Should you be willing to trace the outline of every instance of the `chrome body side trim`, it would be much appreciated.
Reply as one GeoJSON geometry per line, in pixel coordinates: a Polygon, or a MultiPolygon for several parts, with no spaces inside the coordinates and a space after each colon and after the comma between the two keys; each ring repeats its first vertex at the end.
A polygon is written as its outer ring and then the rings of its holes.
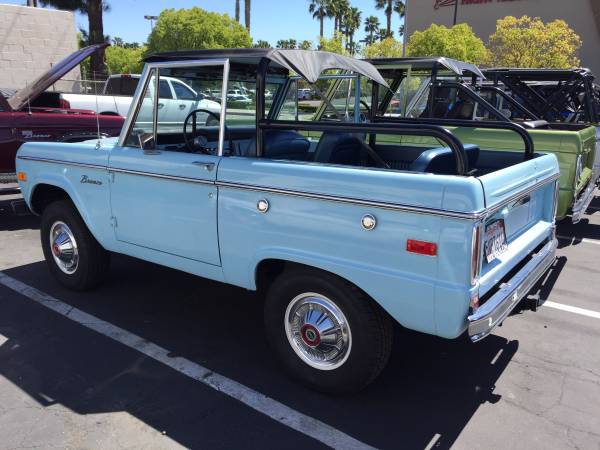
{"type": "Polygon", "coordinates": [[[527,294],[536,283],[554,263],[558,244],[557,239],[552,239],[540,251],[532,256],[531,260],[508,281],[502,284],[498,291],[473,313],[468,318],[468,333],[471,341],[476,342],[488,336],[496,326],[500,324],[510,313],[514,308],[527,294]]]}
{"type": "Polygon", "coordinates": [[[45,158],[25,156],[18,156],[18,159],[30,161],[35,161],[39,162],[73,166],[86,168],[104,170],[108,170],[108,167],[105,165],[100,165],[84,163],[68,161],[45,158]]]}
{"type": "Polygon", "coordinates": [[[437,209],[420,207],[369,200],[320,194],[314,193],[261,186],[218,181],[216,186],[227,188],[254,191],[305,198],[353,204],[356,205],[401,211],[414,213],[456,218],[461,219],[474,220],[479,217],[479,213],[468,213],[456,211],[446,211],[437,209]]]}
{"type": "Polygon", "coordinates": [[[143,176],[155,178],[166,179],[176,181],[193,183],[207,185],[215,185],[214,181],[200,179],[188,177],[183,177],[165,174],[156,173],[148,172],[117,168],[112,167],[107,169],[109,172],[120,173],[138,176],[143,176]]]}
{"type": "Polygon", "coordinates": [[[467,220],[481,220],[494,213],[508,204],[527,196],[542,186],[555,181],[559,178],[559,174],[553,175],[533,185],[527,189],[507,198],[494,207],[471,213],[451,210],[445,210],[371,200],[292,190],[255,185],[218,181],[213,181],[148,172],[89,164],[43,158],[24,156],[19,156],[19,159],[98,169],[103,169],[110,172],[123,173],[140,176],[146,176],[185,182],[190,182],[227,188],[254,191],[328,201],[406,212],[467,220]]]}

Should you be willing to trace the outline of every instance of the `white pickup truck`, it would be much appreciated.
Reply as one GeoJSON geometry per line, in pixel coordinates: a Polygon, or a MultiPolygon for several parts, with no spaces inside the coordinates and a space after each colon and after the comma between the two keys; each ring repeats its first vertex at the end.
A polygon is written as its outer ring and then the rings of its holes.
{"type": "MultiPolygon", "coordinates": [[[[66,93],[61,93],[61,100],[68,103],[71,108],[96,111],[100,114],[127,116],[132,102],[134,92],[140,78],[140,74],[119,74],[110,76],[105,83],[102,95],[66,93]]],[[[219,103],[210,99],[205,95],[197,92],[187,84],[175,78],[163,77],[160,82],[159,91],[159,101],[169,110],[177,111],[182,122],[190,111],[197,109],[205,109],[218,114],[222,108],[219,103]]]]}

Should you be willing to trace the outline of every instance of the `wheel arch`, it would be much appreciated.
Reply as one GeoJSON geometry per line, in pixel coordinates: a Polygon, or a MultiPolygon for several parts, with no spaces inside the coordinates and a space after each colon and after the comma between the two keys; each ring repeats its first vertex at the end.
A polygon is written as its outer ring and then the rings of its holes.
{"type": "Polygon", "coordinates": [[[70,184],[61,178],[56,179],[52,177],[49,179],[41,179],[31,188],[27,199],[27,203],[32,212],[37,215],[42,215],[44,209],[52,202],[63,199],[68,200],[72,203],[84,222],[86,226],[95,239],[101,242],[97,231],[87,209],[82,201],[70,184]]]}

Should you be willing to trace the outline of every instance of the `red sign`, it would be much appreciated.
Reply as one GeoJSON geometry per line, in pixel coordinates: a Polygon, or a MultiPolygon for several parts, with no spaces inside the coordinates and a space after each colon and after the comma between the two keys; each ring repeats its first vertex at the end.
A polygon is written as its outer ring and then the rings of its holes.
{"type": "Polygon", "coordinates": [[[434,9],[438,9],[441,7],[449,6],[453,6],[455,5],[457,0],[435,0],[434,9]]]}

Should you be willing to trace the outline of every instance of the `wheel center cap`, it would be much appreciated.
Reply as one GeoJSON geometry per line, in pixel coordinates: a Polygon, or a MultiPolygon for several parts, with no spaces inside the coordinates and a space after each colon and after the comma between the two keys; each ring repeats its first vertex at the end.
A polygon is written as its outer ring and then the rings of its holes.
{"type": "Polygon", "coordinates": [[[55,256],[58,257],[61,255],[61,251],[58,245],[59,244],[54,243],[52,246],[52,251],[55,256]]]}
{"type": "Polygon", "coordinates": [[[309,324],[304,324],[301,328],[300,333],[303,340],[308,346],[313,347],[318,346],[321,341],[321,338],[319,332],[313,325],[309,324]]]}

